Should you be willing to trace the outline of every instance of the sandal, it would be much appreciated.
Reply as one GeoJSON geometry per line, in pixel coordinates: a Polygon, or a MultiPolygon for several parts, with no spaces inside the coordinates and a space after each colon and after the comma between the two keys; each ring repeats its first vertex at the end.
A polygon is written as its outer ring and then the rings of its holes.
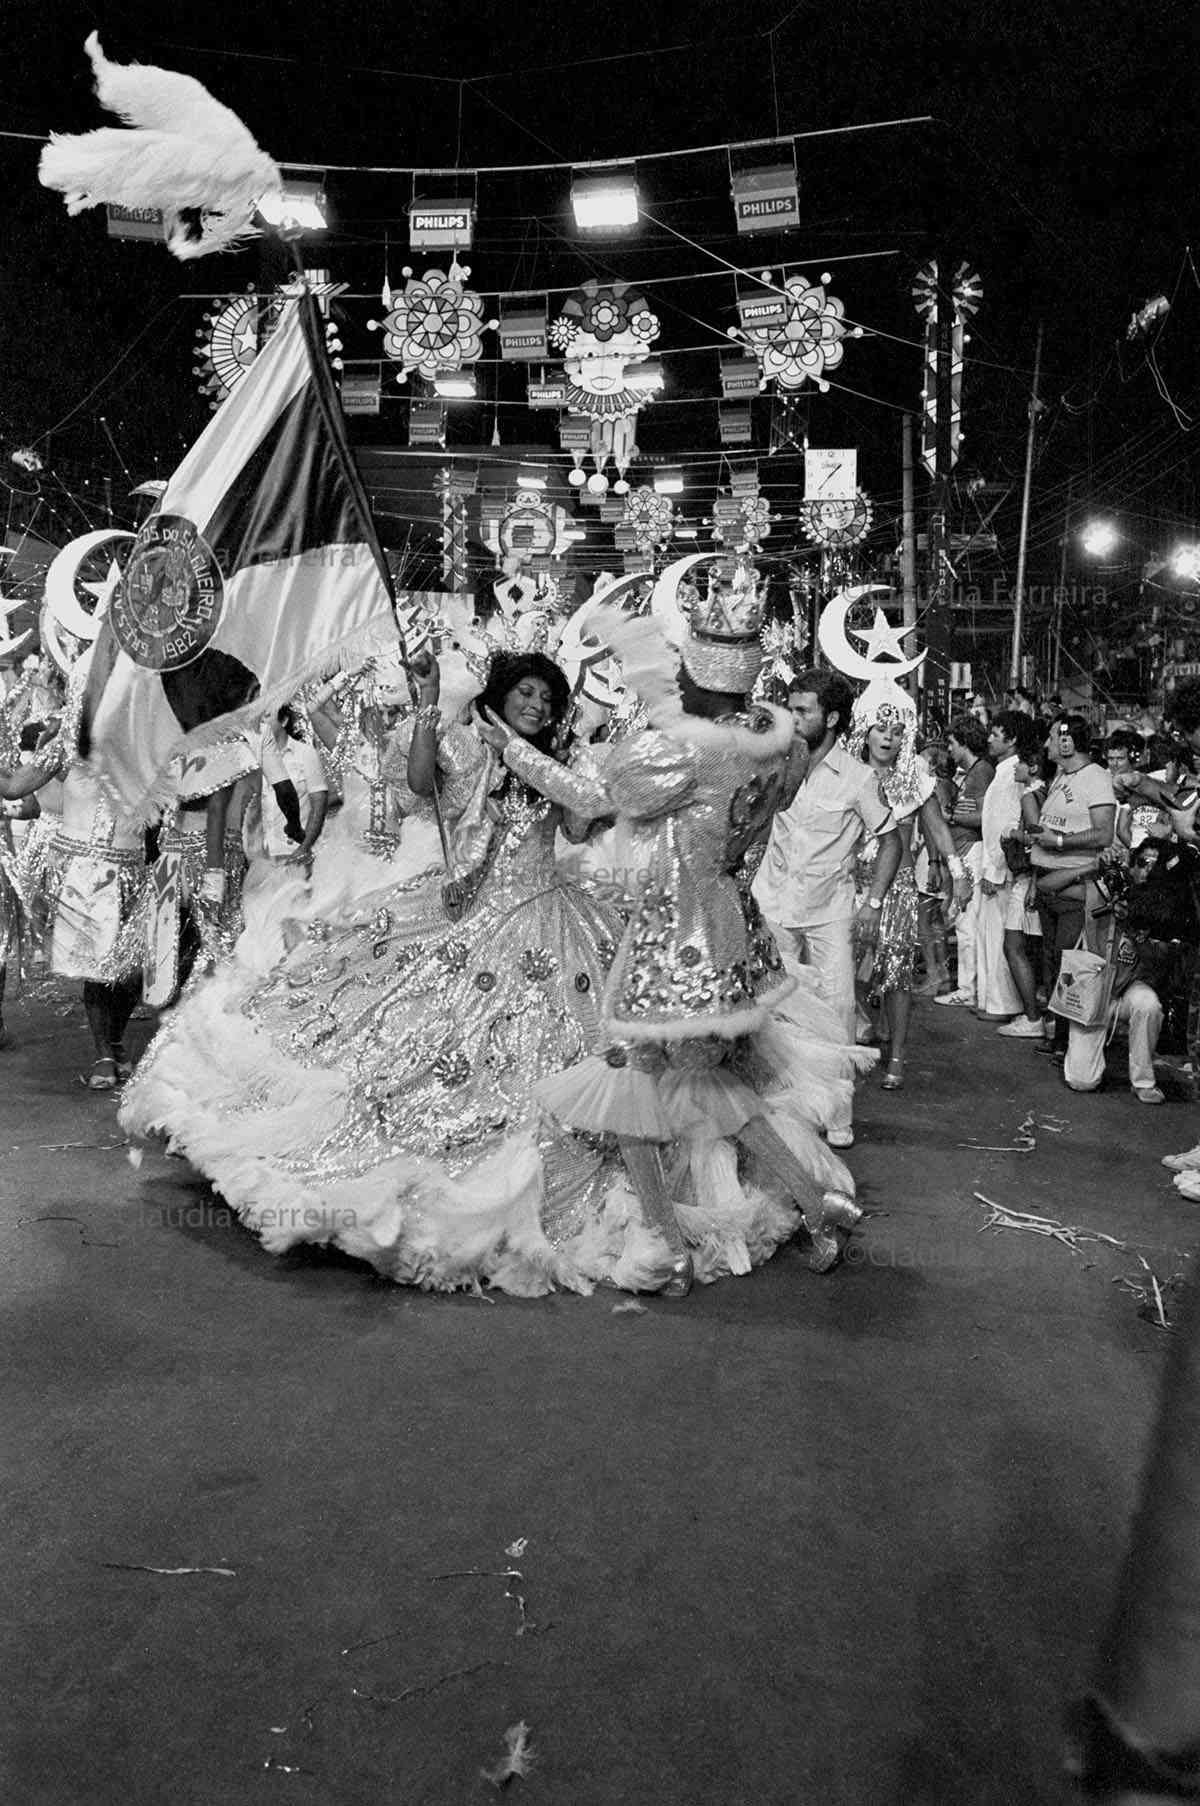
{"type": "Polygon", "coordinates": [[[116,1061],[108,1057],[96,1060],[88,1077],[81,1080],[90,1091],[110,1091],[116,1089],[120,1081],[116,1061]]]}
{"type": "Polygon", "coordinates": [[[113,1055],[117,1079],[118,1083],[124,1084],[132,1076],[133,1065],[128,1056],[123,1043],[115,1043],[113,1047],[113,1055]]]}
{"type": "Polygon", "coordinates": [[[893,1056],[881,1083],[881,1089],[892,1091],[902,1088],[904,1080],[903,1071],[903,1056],[893,1056]]]}

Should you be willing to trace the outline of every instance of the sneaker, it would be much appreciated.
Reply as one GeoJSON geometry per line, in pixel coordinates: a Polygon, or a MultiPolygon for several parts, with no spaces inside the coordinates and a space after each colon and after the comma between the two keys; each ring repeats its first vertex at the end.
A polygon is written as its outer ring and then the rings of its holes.
{"type": "Polygon", "coordinates": [[[935,1004],[946,1006],[973,1006],[974,1000],[971,994],[965,991],[955,990],[944,994],[935,996],[932,1000],[935,1004]]]}
{"type": "Polygon", "coordinates": [[[1151,1105],[1162,1105],[1165,1101],[1164,1093],[1156,1086],[1149,1087],[1134,1087],[1136,1099],[1140,1104],[1151,1105]]]}
{"type": "Polygon", "coordinates": [[[996,1029],[996,1034],[1003,1037],[1028,1039],[1041,1041],[1043,1037],[1043,1029],[1041,1021],[1022,1015],[996,1029]]]}
{"type": "Polygon", "coordinates": [[[846,1149],[853,1147],[855,1140],[853,1128],[835,1129],[826,1130],[826,1142],[828,1146],[837,1149],[846,1149]]]}
{"type": "Polygon", "coordinates": [[[1161,1157],[1161,1164],[1177,1172],[1185,1172],[1193,1170],[1200,1170],[1200,1144],[1192,1149],[1176,1154],[1161,1157]]]}

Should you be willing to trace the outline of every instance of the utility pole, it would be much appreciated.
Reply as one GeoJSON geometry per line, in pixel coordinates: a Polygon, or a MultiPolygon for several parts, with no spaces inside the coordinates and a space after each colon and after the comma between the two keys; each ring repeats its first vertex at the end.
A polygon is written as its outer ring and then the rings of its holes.
{"type": "Polygon", "coordinates": [[[1021,683],[1021,658],[1032,476],[1038,415],[1040,411],[1039,388],[1044,326],[1038,323],[1030,405],[1016,581],[1014,596],[1014,613],[1010,671],[1010,685],[1015,687],[1021,683]]]}
{"type": "Polygon", "coordinates": [[[1053,693],[1059,693],[1060,685],[1063,622],[1075,479],[1072,475],[1068,480],[1065,506],[1058,586],[1055,593],[1051,688],[1053,693]]]}
{"type": "MultiPolygon", "coordinates": [[[[902,523],[901,570],[904,631],[906,635],[916,629],[917,622],[915,509],[914,500],[914,463],[913,416],[907,412],[902,419],[902,523]]],[[[917,673],[911,673],[906,681],[911,688],[915,688],[918,680],[917,673]]],[[[908,647],[908,654],[912,656],[912,648],[908,647]]]]}

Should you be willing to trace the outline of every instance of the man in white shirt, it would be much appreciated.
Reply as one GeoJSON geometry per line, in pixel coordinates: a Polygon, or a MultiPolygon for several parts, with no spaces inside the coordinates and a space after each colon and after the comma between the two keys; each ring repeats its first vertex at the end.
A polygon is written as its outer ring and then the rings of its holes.
{"type": "Polygon", "coordinates": [[[1017,776],[1021,750],[1031,750],[1032,727],[1027,716],[1015,709],[999,712],[989,731],[988,752],[996,773],[984,797],[981,810],[982,858],[977,938],[977,981],[980,1014],[1013,1018],[1000,1031],[1012,1037],[1041,1040],[1042,1028],[1034,994],[1024,1000],[1017,989],[1005,952],[1005,934],[1024,929],[1031,879],[1024,874],[1014,878],[1005,855],[1002,838],[1019,833],[1022,826],[1021,797],[1026,786],[1017,776]]]}
{"type": "Polygon", "coordinates": [[[289,705],[285,705],[263,729],[262,751],[261,822],[263,849],[269,858],[307,867],[309,856],[324,824],[328,798],[328,782],[319,752],[311,743],[299,737],[298,723],[289,705]],[[291,782],[298,805],[298,819],[290,820],[280,801],[280,787],[291,782]],[[299,825],[299,840],[294,832],[299,825]]]}
{"type": "MultiPolygon", "coordinates": [[[[838,672],[809,668],[793,678],[788,705],[811,754],[807,773],[791,804],[775,816],[769,843],[753,885],[754,895],[781,947],[816,969],[823,993],[838,1013],[847,1046],[855,1042],[855,943],[870,945],[877,939],[880,911],[902,856],[901,840],[872,768],[849,755],[844,744],[854,698],[850,684],[838,672]],[[879,847],[866,902],[856,912],[854,868],[857,854],[868,839],[877,836],[879,847]]],[[[854,1142],[850,1107],[843,1118],[830,1125],[826,1136],[831,1146],[848,1147],[854,1142]]]]}

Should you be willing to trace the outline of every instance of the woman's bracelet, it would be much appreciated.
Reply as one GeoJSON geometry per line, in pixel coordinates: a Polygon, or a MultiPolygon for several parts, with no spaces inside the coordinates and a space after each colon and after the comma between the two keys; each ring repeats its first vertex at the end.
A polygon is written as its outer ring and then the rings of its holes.
{"type": "Polygon", "coordinates": [[[440,723],[440,709],[436,703],[424,704],[417,709],[414,719],[416,728],[436,731],[440,723]]]}

